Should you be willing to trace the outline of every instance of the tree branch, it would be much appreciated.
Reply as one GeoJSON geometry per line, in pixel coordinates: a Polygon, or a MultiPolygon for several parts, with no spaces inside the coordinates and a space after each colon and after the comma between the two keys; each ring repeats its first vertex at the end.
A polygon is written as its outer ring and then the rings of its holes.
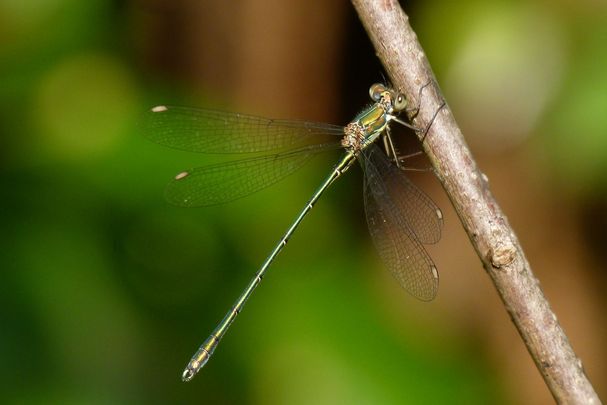
{"type": "MultiPolygon", "coordinates": [[[[508,312],[552,394],[558,403],[577,404],[596,404],[600,402],[554,313],[542,292],[513,230],[490,192],[486,176],[479,170],[449,108],[445,106],[436,116],[423,143],[424,148],[468,235],[487,272],[490,276],[508,312]]],[[[420,107],[413,121],[417,128],[426,128],[444,100],[424,52],[403,11],[396,0],[352,0],[357,12],[375,47],[376,51],[395,87],[405,94],[411,105],[420,107]],[[423,89],[423,94],[419,98],[419,88],[429,82],[433,84],[423,89]]]]}

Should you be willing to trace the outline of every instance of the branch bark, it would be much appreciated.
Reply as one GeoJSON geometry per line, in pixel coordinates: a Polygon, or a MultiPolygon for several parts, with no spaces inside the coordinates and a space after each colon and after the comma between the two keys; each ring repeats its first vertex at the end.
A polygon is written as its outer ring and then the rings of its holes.
{"type": "MultiPolygon", "coordinates": [[[[445,106],[436,116],[425,138],[423,145],[439,179],[448,195],[485,269],[491,278],[509,314],[554,398],[558,403],[577,404],[599,404],[600,400],[583,371],[582,364],[575,354],[566,336],[542,291],[534,275],[515,234],[490,191],[487,178],[479,169],[449,108],[445,106]]],[[[425,129],[444,100],[428,61],[416,35],[409,24],[408,18],[396,0],[351,0],[394,86],[406,96],[412,106],[419,106],[419,111],[415,117],[411,117],[415,126],[425,129]],[[424,88],[420,98],[419,89],[430,81],[431,85],[424,88]]]]}

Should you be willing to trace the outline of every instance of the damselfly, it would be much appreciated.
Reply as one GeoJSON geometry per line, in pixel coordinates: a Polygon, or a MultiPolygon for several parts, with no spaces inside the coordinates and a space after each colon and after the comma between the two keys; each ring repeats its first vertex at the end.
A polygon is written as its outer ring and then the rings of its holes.
{"type": "Polygon", "coordinates": [[[223,319],[194,355],[183,372],[182,379],[188,382],[205,365],[230,326],[262,279],[271,263],[282,250],[296,229],[326,189],[358,160],[364,172],[364,199],[367,222],[374,243],[385,264],[404,289],[417,298],[426,301],[433,299],[437,292],[439,279],[437,269],[422,244],[435,244],[440,238],[443,219],[440,209],[404,175],[391,137],[389,124],[393,121],[408,127],[413,127],[396,116],[406,108],[407,102],[403,95],[381,84],[374,84],[369,91],[373,103],[360,113],[345,127],[326,124],[287,120],[275,120],[240,114],[170,106],[158,106],[151,109],[146,120],[147,137],[160,144],[187,151],[207,153],[258,153],[255,157],[188,170],[178,174],[167,186],[166,195],[169,202],[181,206],[209,206],[234,200],[258,191],[279,181],[298,169],[312,157],[324,151],[342,149],[344,153],[331,172],[304,207],[223,319]],[[382,140],[383,148],[375,143],[382,140]]]}

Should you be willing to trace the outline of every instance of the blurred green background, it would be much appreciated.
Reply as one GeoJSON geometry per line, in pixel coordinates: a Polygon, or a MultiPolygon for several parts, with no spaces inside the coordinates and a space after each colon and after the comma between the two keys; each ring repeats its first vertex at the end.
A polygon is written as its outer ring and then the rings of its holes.
{"type": "MultiPolygon", "coordinates": [[[[162,198],[163,185],[178,171],[224,158],[178,152],[148,142],[138,128],[142,112],[156,104],[203,106],[275,117],[346,123],[367,101],[367,86],[382,79],[381,68],[350,4],[345,1],[205,1],[3,0],[0,4],[0,254],[0,392],[2,404],[165,404],[169,403],[256,404],[552,403],[549,393],[508,318],[437,181],[428,173],[415,178],[445,211],[444,240],[429,249],[442,275],[439,296],[431,303],[418,302],[401,290],[378,260],[365,227],[360,170],[352,170],[325,195],[278,260],[205,369],[189,384],[180,382],[181,371],[192,354],[224,314],[334,162],[336,155],[320,159],[279,185],[237,202],[207,209],[184,209],[168,205],[162,198]]],[[[496,195],[523,243],[531,264],[599,395],[606,396],[605,264],[607,248],[607,2],[600,0],[566,1],[463,1],[407,2],[405,6],[448,101],[496,195]]]]}

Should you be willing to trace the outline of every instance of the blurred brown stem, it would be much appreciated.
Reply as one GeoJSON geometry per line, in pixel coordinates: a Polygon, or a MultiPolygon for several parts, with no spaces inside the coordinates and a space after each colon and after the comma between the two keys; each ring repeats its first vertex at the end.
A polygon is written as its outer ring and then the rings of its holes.
{"type": "MultiPolygon", "coordinates": [[[[449,108],[445,106],[436,116],[424,141],[424,148],[472,243],[535,363],[557,403],[578,404],[596,404],[600,402],[554,313],[542,292],[513,230],[490,192],[487,179],[479,169],[449,108]]],[[[406,95],[411,106],[419,106],[419,112],[412,118],[416,127],[425,129],[444,100],[424,52],[408,22],[408,18],[396,0],[351,0],[394,86],[406,95]],[[429,82],[433,84],[424,88],[422,96],[418,96],[420,87],[429,82]]]]}

